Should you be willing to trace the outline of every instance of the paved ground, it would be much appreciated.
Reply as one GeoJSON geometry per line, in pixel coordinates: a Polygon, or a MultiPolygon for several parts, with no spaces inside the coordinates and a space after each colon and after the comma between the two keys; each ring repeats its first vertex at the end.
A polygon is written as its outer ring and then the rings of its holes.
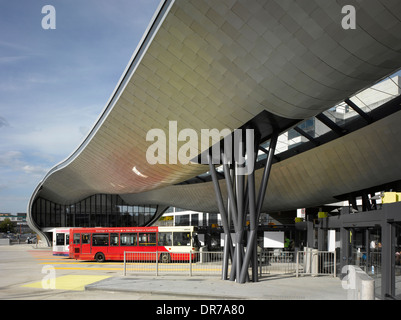
{"type": "Polygon", "coordinates": [[[340,280],[328,277],[273,277],[263,277],[259,283],[252,283],[238,284],[234,282],[221,280],[218,278],[194,277],[182,277],[166,276],[160,277],[138,276],[132,277],[112,277],[86,286],[86,290],[92,291],[97,290],[141,293],[162,294],[168,295],[171,294],[185,298],[190,297],[201,297],[209,299],[249,299],[264,300],[268,299],[281,300],[339,300],[346,299],[346,291],[342,288],[340,280]]]}
{"type": "Polygon", "coordinates": [[[341,300],[347,298],[347,292],[341,287],[341,282],[338,278],[324,277],[263,277],[259,283],[238,284],[230,281],[222,281],[218,277],[158,276],[148,275],[122,276],[123,264],[118,262],[100,264],[93,262],[89,263],[57,257],[53,257],[49,249],[35,249],[30,245],[16,245],[12,246],[0,246],[0,299],[45,300],[97,300],[101,299],[136,300],[218,300],[231,299],[264,300],[268,299],[281,300],[341,300]]]}

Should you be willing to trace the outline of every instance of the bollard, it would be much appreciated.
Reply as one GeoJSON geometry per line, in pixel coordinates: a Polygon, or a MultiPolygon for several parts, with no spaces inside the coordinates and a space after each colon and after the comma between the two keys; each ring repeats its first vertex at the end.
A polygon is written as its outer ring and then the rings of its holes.
{"type": "Polygon", "coordinates": [[[361,282],[361,287],[360,300],[375,300],[375,281],[372,279],[363,279],[361,282]]]}

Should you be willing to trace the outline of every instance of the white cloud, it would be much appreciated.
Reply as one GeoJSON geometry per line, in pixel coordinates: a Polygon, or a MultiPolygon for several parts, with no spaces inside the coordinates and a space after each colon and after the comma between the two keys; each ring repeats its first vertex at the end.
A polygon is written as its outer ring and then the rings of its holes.
{"type": "Polygon", "coordinates": [[[0,155],[0,167],[7,168],[12,168],[14,169],[20,167],[22,160],[21,162],[22,153],[18,151],[8,151],[0,155]]]}
{"type": "Polygon", "coordinates": [[[43,175],[48,172],[49,168],[44,165],[36,165],[28,163],[28,161],[24,159],[23,153],[19,151],[8,151],[0,155],[0,171],[5,177],[7,172],[18,172],[23,173],[37,177],[43,175]]]}
{"type": "Polygon", "coordinates": [[[49,171],[48,168],[43,168],[45,167],[30,165],[26,165],[22,167],[22,170],[26,173],[30,174],[43,176],[49,171]]]}

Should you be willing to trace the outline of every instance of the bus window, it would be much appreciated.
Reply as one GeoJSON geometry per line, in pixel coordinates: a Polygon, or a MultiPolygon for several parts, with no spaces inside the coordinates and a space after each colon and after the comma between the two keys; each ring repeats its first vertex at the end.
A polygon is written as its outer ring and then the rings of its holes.
{"type": "Polygon", "coordinates": [[[111,233],[110,236],[110,246],[119,246],[119,234],[117,233],[111,233]]]}
{"type": "Polygon", "coordinates": [[[139,233],[139,245],[142,246],[155,246],[156,244],[156,233],[152,232],[154,233],[139,233]]]}
{"type": "Polygon", "coordinates": [[[190,246],[191,243],[190,232],[174,232],[173,235],[173,246],[190,246]]]}
{"type": "Polygon", "coordinates": [[[81,244],[89,244],[90,242],[90,234],[82,234],[82,239],[81,244]]]}
{"type": "Polygon", "coordinates": [[[80,233],[75,233],[73,237],[73,244],[80,244],[80,233]]]}
{"type": "Polygon", "coordinates": [[[65,244],[68,245],[69,245],[69,234],[66,234],[66,240],[65,244]]]}
{"type": "Polygon", "coordinates": [[[56,233],[56,245],[59,246],[63,246],[64,244],[64,233],[56,233]]]}
{"type": "Polygon", "coordinates": [[[92,239],[92,246],[108,246],[109,236],[109,234],[93,234],[92,239]]]}
{"type": "Polygon", "coordinates": [[[121,246],[136,246],[137,244],[137,234],[135,233],[122,233],[120,237],[121,239],[121,246]]]}
{"type": "Polygon", "coordinates": [[[159,235],[158,245],[161,246],[172,246],[172,232],[160,232],[159,235]]]}

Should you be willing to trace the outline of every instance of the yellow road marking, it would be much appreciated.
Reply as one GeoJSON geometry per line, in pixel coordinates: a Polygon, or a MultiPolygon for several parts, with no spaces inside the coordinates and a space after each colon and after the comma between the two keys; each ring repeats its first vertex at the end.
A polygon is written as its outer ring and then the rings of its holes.
{"type": "Polygon", "coordinates": [[[35,259],[38,261],[47,261],[51,262],[58,261],[73,261],[71,260],[56,259],[35,259]]]}
{"type": "MultiPolygon", "coordinates": [[[[54,288],[50,289],[68,290],[77,291],[84,291],[85,286],[95,282],[103,280],[109,278],[110,276],[86,275],[66,275],[68,276],[63,276],[55,278],[54,288]]],[[[48,282],[42,283],[42,281],[24,285],[22,287],[38,288],[47,289],[47,288],[43,286],[48,286],[48,282]]]]}
{"type": "Polygon", "coordinates": [[[56,267],[53,269],[58,270],[86,270],[95,271],[93,270],[100,271],[121,271],[124,269],[122,268],[104,268],[86,267],[56,267]]]}

